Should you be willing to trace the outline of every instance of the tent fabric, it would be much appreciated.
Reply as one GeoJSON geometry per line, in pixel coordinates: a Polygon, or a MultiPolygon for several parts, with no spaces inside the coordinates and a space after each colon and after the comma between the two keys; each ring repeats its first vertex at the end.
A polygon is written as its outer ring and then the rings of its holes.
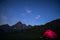
{"type": "Polygon", "coordinates": [[[57,34],[53,31],[51,30],[47,30],[43,33],[43,37],[53,38],[51,39],[56,38],[57,38],[57,34]]]}

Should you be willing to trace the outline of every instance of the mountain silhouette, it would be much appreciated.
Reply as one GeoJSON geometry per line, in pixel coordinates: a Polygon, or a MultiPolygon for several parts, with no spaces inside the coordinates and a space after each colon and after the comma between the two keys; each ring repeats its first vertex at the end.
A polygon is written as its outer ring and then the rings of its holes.
{"type": "Polygon", "coordinates": [[[45,28],[46,26],[48,30],[49,29],[53,30],[57,32],[60,30],[60,19],[56,19],[58,20],[54,20],[45,24],[45,28]]]}
{"type": "Polygon", "coordinates": [[[21,23],[23,22],[18,22],[14,25],[12,25],[13,28],[18,30],[25,29],[27,28],[26,24],[21,23]]]}
{"type": "Polygon", "coordinates": [[[3,31],[7,31],[10,26],[7,24],[3,24],[5,25],[1,25],[0,28],[0,32],[3,31]]]}
{"type": "Polygon", "coordinates": [[[5,24],[5,25],[0,25],[0,35],[2,35],[0,36],[2,39],[6,39],[7,40],[8,37],[8,40],[25,40],[26,39],[27,40],[28,39],[28,40],[31,39],[31,40],[34,40],[34,39],[37,40],[40,39],[40,40],[55,40],[56,39],[56,40],[60,40],[60,31],[59,30],[60,30],[60,19],[56,19],[56,20],[51,21],[43,25],[35,25],[35,26],[28,25],[28,26],[26,24],[24,24],[22,22],[18,22],[15,24],[11,26],[9,26],[8,24],[5,24]],[[46,30],[51,30],[57,34],[57,38],[54,39],[48,38],[48,37],[46,38],[46,37],[43,37],[44,32],[45,33],[46,30]],[[1,36],[2,36],[2,37],[1,36]]]}

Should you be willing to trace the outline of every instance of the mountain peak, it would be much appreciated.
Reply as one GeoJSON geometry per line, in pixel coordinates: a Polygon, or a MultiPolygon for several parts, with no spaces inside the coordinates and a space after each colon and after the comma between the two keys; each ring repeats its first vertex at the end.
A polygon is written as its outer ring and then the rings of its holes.
{"type": "Polygon", "coordinates": [[[15,23],[18,24],[22,24],[22,22],[18,21],[20,22],[15,23]]]}
{"type": "Polygon", "coordinates": [[[17,22],[14,26],[22,27],[23,23],[19,21],[20,22],[17,22]]]}

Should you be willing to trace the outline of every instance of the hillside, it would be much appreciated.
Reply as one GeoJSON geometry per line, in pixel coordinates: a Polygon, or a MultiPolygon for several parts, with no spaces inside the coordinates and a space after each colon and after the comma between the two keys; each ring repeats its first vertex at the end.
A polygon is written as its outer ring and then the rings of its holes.
{"type": "Polygon", "coordinates": [[[60,38],[60,30],[59,32],[60,28],[60,19],[55,19],[57,20],[54,20],[45,24],[46,25],[42,25],[32,26],[31,25],[27,26],[26,25],[21,23],[21,22],[16,23],[16,24],[11,26],[11,28],[8,24],[4,25],[1,25],[0,28],[0,39],[5,40],[26,40],[24,39],[29,40],[56,40],[54,39],[59,40],[60,38]],[[44,37],[43,35],[46,30],[51,30],[55,32],[58,36],[55,38],[44,37]]]}

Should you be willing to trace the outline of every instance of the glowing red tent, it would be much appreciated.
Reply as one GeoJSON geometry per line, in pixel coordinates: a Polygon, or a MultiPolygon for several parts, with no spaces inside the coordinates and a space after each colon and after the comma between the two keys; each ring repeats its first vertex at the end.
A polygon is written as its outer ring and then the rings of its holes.
{"type": "Polygon", "coordinates": [[[43,35],[43,37],[53,38],[51,39],[56,38],[57,38],[57,35],[54,31],[50,30],[46,30],[43,35]]]}

